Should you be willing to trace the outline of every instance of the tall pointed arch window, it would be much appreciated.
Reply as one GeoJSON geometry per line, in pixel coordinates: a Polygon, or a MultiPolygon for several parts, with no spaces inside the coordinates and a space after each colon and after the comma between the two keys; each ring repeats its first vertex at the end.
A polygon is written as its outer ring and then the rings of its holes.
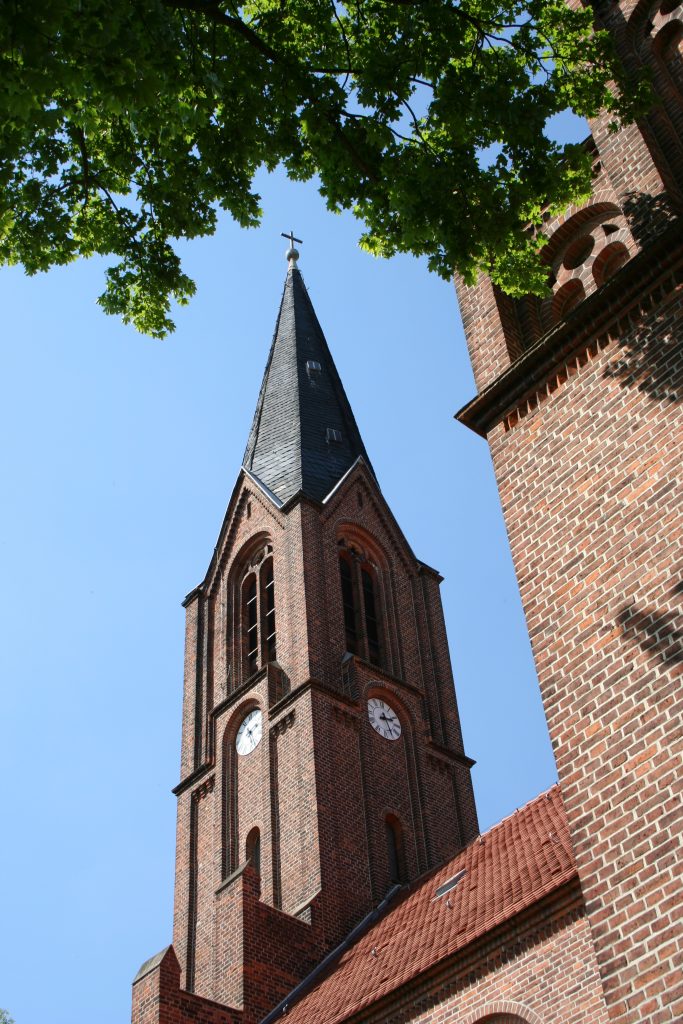
{"type": "Polygon", "coordinates": [[[346,650],[364,658],[374,665],[382,666],[383,661],[383,637],[380,587],[378,570],[366,553],[358,547],[341,540],[339,550],[339,563],[346,650]]]}
{"type": "Polygon", "coordinates": [[[241,593],[242,635],[241,641],[242,651],[243,678],[249,677],[269,662],[275,661],[277,652],[275,586],[272,550],[272,545],[266,544],[252,557],[242,578],[241,593]]]}

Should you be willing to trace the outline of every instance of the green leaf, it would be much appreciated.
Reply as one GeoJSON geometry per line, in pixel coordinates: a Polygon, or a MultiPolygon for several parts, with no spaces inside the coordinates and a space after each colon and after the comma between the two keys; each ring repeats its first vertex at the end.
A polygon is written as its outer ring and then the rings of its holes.
{"type": "Polygon", "coordinates": [[[245,226],[258,225],[262,212],[252,184],[258,168],[282,165],[293,180],[316,178],[330,211],[351,209],[363,223],[361,246],[378,257],[406,251],[427,258],[431,270],[447,278],[456,270],[470,280],[482,270],[513,295],[545,289],[545,275],[529,225],[540,225],[543,209],[558,209],[588,194],[591,164],[584,151],[552,144],[543,133],[549,119],[565,108],[587,117],[607,108],[616,120],[634,117],[648,102],[647,81],[625,83],[606,34],[594,31],[590,8],[572,9],[562,0],[424,0],[414,3],[362,0],[346,7],[301,0],[251,0],[240,7],[181,0],[53,0],[48,4],[0,5],[0,262],[22,264],[29,274],[97,253],[113,258],[99,302],[103,309],[157,338],[173,330],[172,304],[185,304],[195,292],[173,249],[175,240],[213,234],[219,207],[245,226]]]}

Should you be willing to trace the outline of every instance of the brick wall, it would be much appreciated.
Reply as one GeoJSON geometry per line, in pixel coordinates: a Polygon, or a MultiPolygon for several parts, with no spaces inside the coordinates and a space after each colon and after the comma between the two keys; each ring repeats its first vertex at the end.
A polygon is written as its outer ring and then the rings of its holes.
{"type": "Polygon", "coordinates": [[[677,953],[683,953],[683,937],[676,927],[672,900],[681,883],[680,755],[683,702],[680,685],[681,646],[680,615],[680,468],[683,457],[683,357],[680,328],[681,286],[640,322],[620,330],[548,400],[509,431],[501,423],[490,433],[491,448],[575,849],[613,1019],[627,1022],[679,1020],[681,1009],[670,1002],[677,953]]]}
{"type": "Polygon", "coordinates": [[[267,1012],[291,991],[299,980],[321,959],[319,908],[313,903],[311,924],[301,921],[265,904],[260,898],[259,878],[249,866],[216,893],[215,912],[216,1000],[242,1011],[241,1024],[257,1024],[267,1012]]]}
{"type": "Polygon", "coordinates": [[[280,726],[271,731],[271,748],[276,754],[276,770],[271,777],[272,783],[266,778],[261,780],[261,786],[269,793],[272,784],[276,789],[279,826],[278,839],[281,898],[280,905],[285,912],[293,914],[299,911],[319,893],[321,886],[321,854],[319,842],[320,818],[317,801],[314,742],[318,739],[313,724],[312,693],[308,690],[284,710],[280,726]]]}

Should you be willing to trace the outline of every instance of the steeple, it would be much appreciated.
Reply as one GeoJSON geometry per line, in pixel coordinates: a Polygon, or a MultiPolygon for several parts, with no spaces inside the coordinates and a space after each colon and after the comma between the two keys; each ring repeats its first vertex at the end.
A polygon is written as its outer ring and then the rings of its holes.
{"type": "Polygon", "coordinates": [[[284,503],[300,492],[315,500],[322,501],[360,456],[370,465],[356,422],[300,272],[296,265],[297,251],[291,247],[288,252],[289,266],[271,348],[242,465],[284,503]]]}
{"type": "Polygon", "coordinates": [[[136,979],[133,1018],[136,1024],[162,1024],[173,1015],[178,1024],[191,1024],[190,1017],[253,1024],[263,1020],[387,896],[454,855],[478,833],[468,758],[463,749],[439,592],[440,575],[416,559],[375,481],[362,440],[298,268],[294,234],[290,234],[284,292],[245,457],[205,578],[186,598],[186,646],[178,820],[173,949],[146,963],[136,979]]]}

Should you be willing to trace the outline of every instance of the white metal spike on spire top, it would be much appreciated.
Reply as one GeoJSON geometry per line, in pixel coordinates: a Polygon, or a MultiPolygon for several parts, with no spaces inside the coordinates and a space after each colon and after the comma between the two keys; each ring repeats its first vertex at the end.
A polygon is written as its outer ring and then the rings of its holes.
{"type": "Polygon", "coordinates": [[[299,252],[294,246],[295,241],[296,243],[303,244],[302,240],[296,238],[290,229],[290,233],[281,233],[281,235],[289,240],[290,244],[285,254],[285,256],[288,261],[289,268],[292,268],[296,266],[296,262],[299,257],[299,252]]]}

